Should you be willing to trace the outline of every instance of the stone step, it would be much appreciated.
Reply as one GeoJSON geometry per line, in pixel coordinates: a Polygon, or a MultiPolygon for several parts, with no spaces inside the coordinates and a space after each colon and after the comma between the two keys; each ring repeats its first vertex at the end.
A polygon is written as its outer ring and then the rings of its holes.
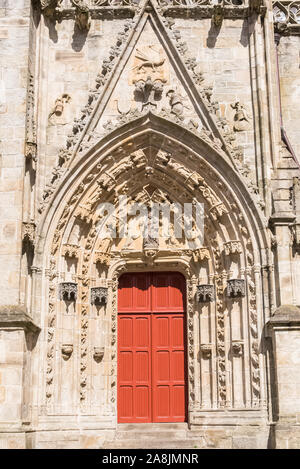
{"type": "Polygon", "coordinates": [[[149,431],[174,430],[183,430],[183,429],[187,430],[189,428],[188,427],[187,423],[183,422],[178,422],[180,423],[131,423],[125,424],[127,423],[118,424],[118,431],[130,431],[130,432],[135,430],[139,432],[149,431]]]}
{"type": "Polygon", "coordinates": [[[130,440],[143,438],[144,439],[148,439],[157,438],[158,434],[159,434],[161,440],[167,440],[165,441],[176,439],[184,440],[187,436],[187,432],[184,428],[183,430],[178,430],[168,431],[162,430],[140,431],[121,431],[117,430],[116,435],[116,439],[130,439],[130,440]]]}
{"type": "Polygon", "coordinates": [[[139,440],[135,439],[131,439],[117,440],[109,442],[110,441],[105,441],[102,447],[104,449],[198,449],[203,447],[203,442],[201,439],[189,440],[190,439],[174,440],[170,441],[166,440],[158,439],[156,434],[156,439],[148,440],[144,440],[143,435],[139,435],[139,440]]]}

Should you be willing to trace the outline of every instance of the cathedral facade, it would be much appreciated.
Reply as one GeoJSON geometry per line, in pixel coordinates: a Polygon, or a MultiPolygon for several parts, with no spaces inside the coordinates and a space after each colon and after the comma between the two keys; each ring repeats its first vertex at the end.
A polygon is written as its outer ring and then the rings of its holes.
{"type": "Polygon", "coordinates": [[[300,1],[283,0],[0,0],[0,99],[1,179],[0,206],[0,447],[9,448],[300,448],[300,165],[300,1]],[[143,233],[157,219],[157,235],[143,233]],[[154,213],[154,207],[165,208],[163,213],[154,213]]]}

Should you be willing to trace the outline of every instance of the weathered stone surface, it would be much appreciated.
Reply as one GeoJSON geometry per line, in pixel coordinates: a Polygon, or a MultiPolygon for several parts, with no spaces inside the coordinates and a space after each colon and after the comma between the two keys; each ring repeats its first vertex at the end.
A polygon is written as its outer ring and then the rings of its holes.
{"type": "Polygon", "coordinates": [[[113,448],[117,447],[208,448],[300,448],[300,257],[300,120],[299,24],[289,2],[228,2],[224,4],[153,0],[158,8],[145,8],[146,0],[133,4],[130,11],[126,1],[112,5],[77,6],[72,0],[41,2],[7,0],[0,10],[0,448],[113,448]],[[188,424],[117,425],[118,381],[118,278],[125,272],[178,271],[186,278],[186,348],[188,424]],[[174,235],[178,212],[171,215],[169,234],[143,238],[119,227],[114,238],[114,222],[121,217],[116,210],[105,231],[99,207],[102,202],[114,203],[125,194],[133,202],[145,204],[147,215],[154,203],[169,205],[201,202],[205,210],[204,239],[200,240],[194,214],[188,231],[180,239],[174,235]],[[236,284],[234,295],[225,287],[236,284]],[[24,434],[24,421],[32,431],[24,434]]]}

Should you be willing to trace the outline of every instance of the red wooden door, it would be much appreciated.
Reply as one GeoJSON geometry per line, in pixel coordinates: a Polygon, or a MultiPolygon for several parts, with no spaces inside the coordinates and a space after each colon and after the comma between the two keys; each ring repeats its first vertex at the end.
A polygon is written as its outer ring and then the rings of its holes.
{"type": "Polygon", "coordinates": [[[126,274],[120,278],[118,304],[118,419],[119,423],[144,422],[176,422],[185,421],[187,416],[186,403],[186,358],[185,335],[185,279],[180,273],[148,273],[126,274]]]}

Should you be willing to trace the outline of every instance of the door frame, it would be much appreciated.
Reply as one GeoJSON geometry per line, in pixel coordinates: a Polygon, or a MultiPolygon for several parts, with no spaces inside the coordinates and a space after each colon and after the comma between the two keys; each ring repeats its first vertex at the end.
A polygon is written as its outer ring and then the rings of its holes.
{"type": "Polygon", "coordinates": [[[186,280],[186,330],[188,373],[187,390],[188,400],[187,404],[188,408],[188,426],[192,426],[194,411],[199,410],[199,404],[200,400],[199,389],[195,387],[196,378],[195,373],[197,369],[197,356],[195,350],[195,344],[197,344],[197,310],[195,306],[195,299],[197,288],[197,272],[191,264],[191,257],[186,255],[182,256],[170,255],[158,258],[155,264],[147,262],[135,253],[131,256],[126,254],[121,258],[118,256],[111,262],[107,276],[108,295],[107,310],[111,312],[109,318],[110,346],[108,359],[110,366],[109,371],[107,397],[108,409],[109,414],[113,420],[116,429],[118,425],[124,425],[117,423],[117,338],[118,330],[117,326],[118,312],[118,279],[124,273],[171,271],[182,273],[186,280]]]}
{"type": "MultiPolygon", "coordinates": [[[[149,270],[142,272],[132,270],[120,273],[118,279],[117,294],[117,303],[118,305],[119,293],[119,278],[125,274],[133,275],[136,274],[149,274],[153,275],[161,273],[168,274],[179,274],[183,277],[185,286],[183,304],[183,311],[175,311],[167,309],[166,311],[152,311],[152,297],[151,300],[151,310],[147,312],[130,311],[126,312],[126,310],[119,312],[119,309],[117,305],[117,329],[119,322],[119,314],[124,315],[128,314],[139,315],[148,314],[150,317],[150,336],[151,342],[150,346],[151,354],[151,367],[150,365],[151,375],[150,379],[151,387],[150,393],[151,399],[150,407],[151,417],[149,423],[165,423],[165,422],[155,422],[154,415],[153,399],[154,389],[153,383],[154,369],[152,342],[153,332],[153,316],[157,314],[178,314],[183,315],[184,353],[184,372],[185,394],[185,419],[181,421],[166,420],[167,423],[189,423],[189,392],[190,388],[189,371],[189,349],[188,339],[190,335],[188,332],[188,293],[190,293],[190,289],[188,287],[188,281],[185,275],[179,270],[164,270],[160,269],[153,270],[149,270]]],[[[118,401],[119,385],[118,381],[119,369],[119,337],[117,332],[116,340],[117,344],[117,378],[116,382],[117,394],[116,416],[118,425],[126,424],[126,422],[119,422],[119,408],[118,401]]],[[[154,285],[151,281],[148,287],[152,289],[154,285]]],[[[131,424],[135,422],[127,422],[131,424]]]]}

